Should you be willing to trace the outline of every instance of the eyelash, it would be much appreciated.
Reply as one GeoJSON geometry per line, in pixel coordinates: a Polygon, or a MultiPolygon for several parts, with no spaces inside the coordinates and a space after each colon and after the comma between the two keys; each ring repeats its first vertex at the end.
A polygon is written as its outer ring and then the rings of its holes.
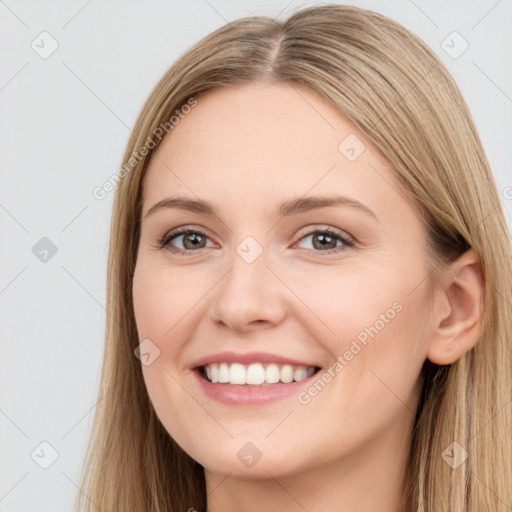
{"type": "MultiPolygon", "coordinates": [[[[204,233],[198,230],[187,228],[181,228],[174,232],[169,233],[165,235],[158,241],[157,246],[158,249],[162,249],[167,247],[173,239],[185,234],[197,234],[203,237],[208,238],[204,233]]],[[[354,246],[354,241],[343,234],[330,228],[319,230],[313,230],[302,235],[299,241],[314,234],[326,234],[342,242],[346,247],[350,248],[354,246]]],[[[307,250],[308,255],[312,253],[316,254],[326,254],[326,255],[338,253],[344,248],[340,246],[338,248],[325,251],[315,250],[307,250]]],[[[191,255],[199,250],[184,250],[174,247],[167,249],[171,252],[182,255],[191,255]]]]}

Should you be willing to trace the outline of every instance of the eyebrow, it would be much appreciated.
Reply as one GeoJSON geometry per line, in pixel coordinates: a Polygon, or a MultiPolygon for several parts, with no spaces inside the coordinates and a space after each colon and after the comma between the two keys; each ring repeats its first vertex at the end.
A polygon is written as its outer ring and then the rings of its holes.
{"type": "MultiPolygon", "coordinates": [[[[379,222],[375,213],[362,203],[354,199],[343,196],[332,196],[328,197],[316,196],[309,196],[302,198],[292,199],[281,204],[275,213],[281,217],[286,217],[321,208],[333,206],[344,206],[353,208],[364,213],[379,222]]],[[[144,219],[158,210],[166,208],[177,209],[208,215],[218,216],[213,206],[207,202],[202,200],[198,200],[176,196],[163,199],[152,206],[145,215],[144,219]]]]}

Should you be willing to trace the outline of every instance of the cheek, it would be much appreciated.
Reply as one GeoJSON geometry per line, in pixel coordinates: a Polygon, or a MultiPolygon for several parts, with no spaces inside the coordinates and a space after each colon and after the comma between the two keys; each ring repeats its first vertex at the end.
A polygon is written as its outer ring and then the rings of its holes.
{"type": "Polygon", "coordinates": [[[395,262],[389,261],[378,266],[362,269],[347,265],[342,269],[330,269],[312,274],[305,280],[296,279],[293,288],[299,297],[304,298],[309,308],[307,324],[314,337],[332,356],[331,371],[334,376],[330,388],[337,395],[329,397],[336,401],[336,396],[342,396],[348,401],[355,400],[353,404],[355,414],[358,404],[372,404],[378,409],[384,404],[383,412],[397,400],[396,396],[404,395],[404,401],[413,400],[419,374],[426,357],[426,343],[428,339],[425,305],[428,299],[426,285],[417,277],[423,275],[420,263],[416,266],[409,262],[409,272],[403,272],[395,262]]]}
{"type": "Polygon", "coordinates": [[[362,342],[369,337],[368,330],[376,324],[379,332],[385,330],[400,315],[399,311],[403,308],[404,295],[403,291],[407,285],[389,277],[390,269],[383,265],[376,269],[364,268],[348,262],[339,266],[328,266],[293,275],[282,272],[284,280],[293,291],[297,298],[295,301],[301,310],[301,315],[295,310],[296,320],[301,319],[313,333],[315,338],[333,353],[340,354],[349,348],[350,341],[358,336],[362,342]]]}
{"type": "MultiPolygon", "coordinates": [[[[187,339],[187,329],[190,329],[190,321],[198,321],[185,313],[191,309],[192,296],[188,287],[184,288],[182,279],[157,263],[153,263],[140,259],[137,264],[133,280],[133,303],[139,341],[148,339],[158,347],[158,356],[148,365],[142,364],[142,371],[147,391],[157,416],[171,437],[187,443],[186,432],[194,428],[189,422],[187,414],[180,414],[178,419],[174,411],[186,412],[191,406],[179,382],[179,363],[187,339]]],[[[201,411],[194,411],[193,417],[198,415],[201,411]]]]}
{"type": "MultiPolygon", "coordinates": [[[[301,408],[296,411],[295,419],[301,424],[305,424],[315,417],[325,425],[325,438],[331,440],[331,444],[325,447],[325,458],[331,457],[329,449],[335,452],[345,450],[347,446],[363,446],[382,431],[407,428],[408,422],[412,420],[417,404],[420,371],[424,360],[417,325],[420,320],[414,302],[403,298],[397,308],[389,307],[388,300],[378,301],[358,314],[339,315],[334,327],[338,336],[323,339],[333,355],[333,363],[321,373],[318,379],[298,397],[301,408]]],[[[297,426],[296,435],[305,437],[297,426]]],[[[312,443],[319,442],[313,438],[312,443]]]]}
{"type": "Polygon", "coordinates": [[[165,339],[176,338],[176,331],[181,329],[183,321],[205,292],[197,279],[185,271],[174,271],[167,266],[149,261],[140,261],[136,267],[133,280],[133,304],[139,337],[155,338],[161,342],[165,339]]]}
{"type": "Polygon", "coordinates": [[[182,300],[179,290],[179,281],[169,279],[168,273],[154,265],[142,261],[136,265],[133,282],[133,305],[138,334],[139,342],[147,344],[153,357],[151,364],[142,364],[143,373],[147,388],[152,401],[156,405],[157,414],[178,391],[171,376],[176,374],[176,370],[187,336],[183,329],[187,326],[185,306],[187,302],[182,300]]]}

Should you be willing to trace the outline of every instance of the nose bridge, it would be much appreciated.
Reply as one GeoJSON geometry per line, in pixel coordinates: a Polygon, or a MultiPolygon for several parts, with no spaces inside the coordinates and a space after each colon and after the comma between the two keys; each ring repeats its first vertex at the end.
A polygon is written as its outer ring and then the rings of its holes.
{"type": "Polygon", "coordinates": [[[213,318],[237,329],[242,329],[251,322],[260,321],[277,322],[284,303],[278,299],[279,285],[275,277],[268,267],[268,252],[254,237],[246,237],[233,251],[230,261],[230,269],[218,285],[218,291],[214,301],[213,310],[213,318]]]}
{"type": "Polygon", "coordinates": [[[231,262],[232,268],[231,272],[233,281],[237,281],[241,285],[246,285],[246,289],[253,288],[251,291],[257,291],[264,285],[270,273],[267,267],[269,262],[268,259],[268,249],[266,249],[252,237],[246,237],[235,249],[231,262]]]}

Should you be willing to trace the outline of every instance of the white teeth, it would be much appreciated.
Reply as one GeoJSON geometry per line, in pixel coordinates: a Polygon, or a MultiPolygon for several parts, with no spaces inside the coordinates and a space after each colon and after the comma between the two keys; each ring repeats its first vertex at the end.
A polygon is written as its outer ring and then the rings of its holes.
{"type": "Polygon", "coordinates": [[[280,379],[280,372],[279,368],[276,364],[272,363],[266,367],[265,372],[266,378],[265,376],[265,381],[268,383],[278,383],[280,379]]]}
{"type": "Polygon", "coordinates": [[[293,380],[298,381],[304,380],[304,379],[308,377],[308,372],[306,368],[298,368],[294,370],[293,376],[293,380]]]}
{"type": "Polygon", "coordinates": [[[211,380],[213,383],[217,383],[218,381],[218,366],[216,365],[212,365],[211,372],[211,380]]]}
{"type": "Polygon", "coordinates": [[[294,371],[291,365],[285,365],[281,368],[280,375],[280,380],[284,383],[289,383],[293,381],[294,371]]]}
{"type": "Polygon", "coordinates": [[[229,367],[227,363],[221,363],[219,366],[219,377],[218,382],[221,383],[228,383],[230,379],[230,372],[229,367]]]}
{"type": "Polygon", "coordinates": [[[266,374],[265,370],[261,364],[255,363],[257,364],[252,364],[247,368],[246,375],[246,384],[257,385],[265,383],[266,374]]]}
{"type": "Polygon", "coordinates": [[[241,364],[237,363],[233,363],[230,367],[229,374],[230,378],[229,380],[231,384],[239,384],[241,385],[246,384],[246,372],[245,367],[241,364]]]}
{"type": "Polygon", "coordinates": [[[287,364],[281,365],[270,363],[265,366],[260,363],[252,363],[248,365],[244,365],[239,363],[229,363],[224,362],[220,363],[209,364],[204,367],[207,379],[213,383],[231,384],[240,385],[256,385],[281,383],[290,383],[293,381],[301,381],[312,375],[315,371],[315,367],[295,366],[287,364]]]}

